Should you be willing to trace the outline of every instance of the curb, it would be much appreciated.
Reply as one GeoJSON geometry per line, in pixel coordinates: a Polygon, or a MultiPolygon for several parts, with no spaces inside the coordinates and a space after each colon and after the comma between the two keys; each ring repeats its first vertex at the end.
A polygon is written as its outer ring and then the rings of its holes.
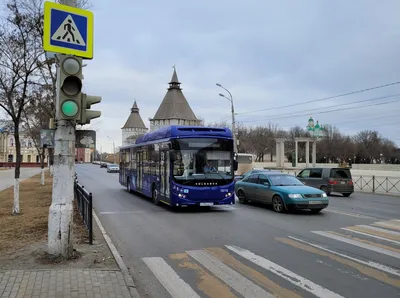
{"type": "Polygon", "coordinates": [[[124,278],[126,284],[130,292],[131,297],[136,298],[141,298],[141,297],[136,288],[136,286],[131,275],[130,274],[129,270],[122,259],[121,256],[113,243],[111,239],[102,225],[100,220],[94,210],[93,208],[93,217],[95,220],[100,229],[102,234],[118,265],[124,278]]]}

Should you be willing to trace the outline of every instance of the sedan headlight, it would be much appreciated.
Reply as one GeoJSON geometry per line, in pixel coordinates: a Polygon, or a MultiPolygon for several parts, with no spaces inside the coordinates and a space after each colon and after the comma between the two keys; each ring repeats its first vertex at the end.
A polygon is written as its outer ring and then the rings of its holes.
{"type": "Polygon", "coordinates": [[[322,197],[326,198],[327,196],[328,195],[324,192],[322,195],[322,197]]]}
{"type": "Polygon", "coordinates": [[[298,199],[302,198],[302,195],[300,194],[289,194],[288,197],[292,199],[298,199]]]}

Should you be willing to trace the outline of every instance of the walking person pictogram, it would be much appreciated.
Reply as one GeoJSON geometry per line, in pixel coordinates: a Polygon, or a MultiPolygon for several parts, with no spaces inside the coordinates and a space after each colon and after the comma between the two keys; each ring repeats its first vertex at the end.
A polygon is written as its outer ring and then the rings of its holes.
{"type": "MultiPolygon", "coordinates": [[[[76,31],[74,27],[72,25],[72,20],[71,22],[70,18],[64,26],[64,29],[65,33],[62,38],[64,40],[69,34],[71,37],[73,42],[80,43],[78,39],[76,40],[75,41],[75,36],[73,32],[74,31],[76,31]]],[[[71,41],[70,38],[67,38],[68,43],[69,42],[71,41]]],[[[58,36],[58,41],[61,37],[62,36],[58,36]]]]}

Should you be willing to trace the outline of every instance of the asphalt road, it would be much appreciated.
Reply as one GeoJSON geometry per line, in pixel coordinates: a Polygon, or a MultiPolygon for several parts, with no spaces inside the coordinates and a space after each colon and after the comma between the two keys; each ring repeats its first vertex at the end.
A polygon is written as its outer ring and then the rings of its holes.
{"type": "Polygon", "coordinates": [[[76,165],[79,182],[93,193],[94,207],[105,228],[117,247],[127,266],[132,269],[138,290],[142,297],[252,297],[391,297],[400,297],[400,197],[357,193],[348,198],[330,196],[330,206],[319,214],[313,215],[303,212],[276,214],[270,208],[257,205],[239,205],[213,208],[209,210],[191,210],[173,211],[166,207],[155,206],[149,199],[128,193],[118,182],[118,174],[108,174],[97,165],[76,165]]]}

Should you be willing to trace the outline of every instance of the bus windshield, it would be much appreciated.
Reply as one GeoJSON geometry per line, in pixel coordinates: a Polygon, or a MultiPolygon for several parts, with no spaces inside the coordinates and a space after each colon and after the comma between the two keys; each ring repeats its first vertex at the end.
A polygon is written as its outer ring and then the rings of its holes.
{"type": "Polygon", "coordinates": [[[230,183],[233,179],[233,167],[232,163],[233,157],[233,144],[232,140],[203,138],[190,138],[186,139],[178,139],[173,141],[174,156],[173,165],[173,176],[176,182],[184,184],[191,184],[191,182],[205,182],[209,181],[216,182],[218,185],[230,183]]]}

